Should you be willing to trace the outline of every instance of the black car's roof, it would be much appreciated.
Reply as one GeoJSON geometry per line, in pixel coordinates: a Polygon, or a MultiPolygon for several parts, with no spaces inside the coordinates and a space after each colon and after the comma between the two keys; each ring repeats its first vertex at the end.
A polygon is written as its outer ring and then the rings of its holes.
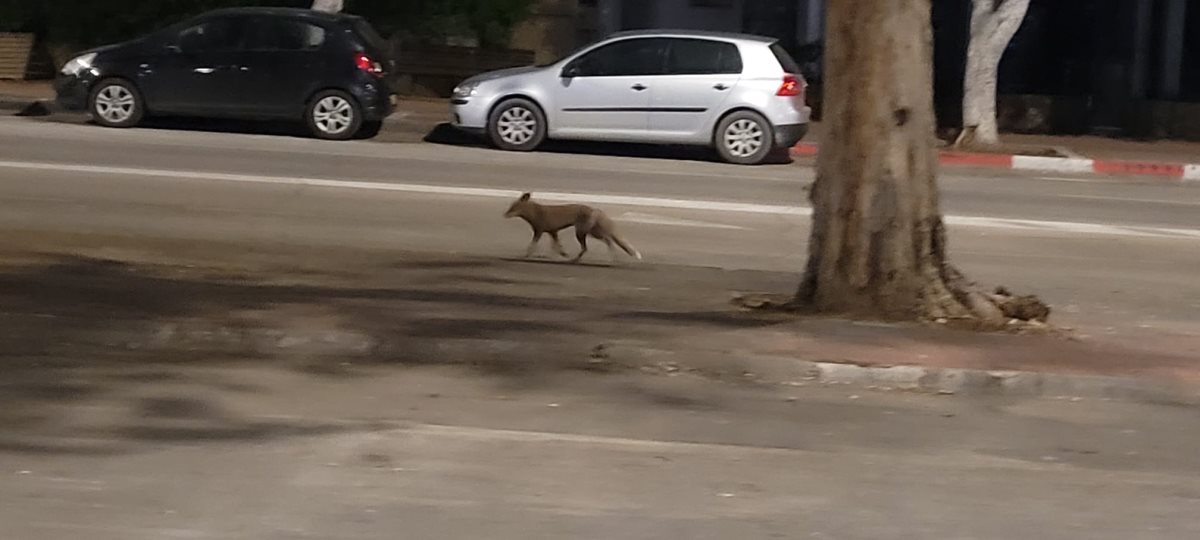
{"type": "Polygon", "coordinates": [[[340,13],[332,13],[300,8],[256,7],[239,7],[237,8],[228,8],[215,10],[204,13],[200,17],[242,15],[286,16],[324,22],[335,22],[355,18],[354,16],[340,13]]]}

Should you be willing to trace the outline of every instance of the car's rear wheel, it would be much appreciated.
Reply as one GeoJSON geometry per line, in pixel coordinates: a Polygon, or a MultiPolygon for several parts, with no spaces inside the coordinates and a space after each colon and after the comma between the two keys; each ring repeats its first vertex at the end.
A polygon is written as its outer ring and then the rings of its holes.
{"type": "Polygon", "coordinates": [[[106,79],[96,84],[89,95],[88,108],[95,122],[106,127],[123,128],[133,127],[140,123],[144,115],[144,104],[140,92],[129,82],[119,79],[106,79]]]}
{"type": "Polygon", "coordinates": [[[329,140],[347,140],[357,135],[363,124],[363,118],[361,108],[353,97],[346,93],[338,90],[327,90],[319,93],[313,97],[307,109],[305,117],[311,133],[316,137],[329,140]]]}
{"type": "Polygon", "coordinates": [[[767,160],[775,146],[774,133],[770,123],[761,115],[752,111],[737,111],[724,118],[718,125],[715,135],[715,146],[722,159],[731,163],[747,165],[760,164],[767,160]]]}
{"type": "Polygon", "coordinates": [[[541,145],[546,139],[547,128],[545,116],[539,107],[531,101],[520,98],[513,98],[500,103],[491,113],[488,124],[488,135],[493,144],[500,149],[515,151],[532,151],[541,145]]]}

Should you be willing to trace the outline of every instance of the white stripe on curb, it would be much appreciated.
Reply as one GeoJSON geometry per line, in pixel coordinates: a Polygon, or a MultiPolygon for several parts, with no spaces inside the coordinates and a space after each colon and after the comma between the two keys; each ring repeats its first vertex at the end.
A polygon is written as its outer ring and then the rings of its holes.
{"type": "Polygon", "coordinates": [[[1074,158],[1061,158],[1030,156],[1019,156],[1013,156],[1012,163],[1012,169],[1017,170],[1036,171],[1062,173],[1094,173],[1094,160],[1074,158]]]}
{"type": "MultiPolygon", "coordinates": [[[[203,180],[253,184],[298,186],[337,189],[349,189],[508,199],[519,195],[519,191],[502,189],[326,179],[252,175],[205,172],[10,161],[0,161],[0,168],[191,180],[203,180]]],[[[561,192],[537,192],[538,199],[559,202],[581,202],[624,206],[804,217],[812,215],[812,209],[808,207],[621,195],[561,192]]],[[[1172,238],[1200,238],[1200,230],[1154,227],[1112,225],[1088,223],[947,215],[944,219],[947,224],[1009,230],[1036,230],[1089,235],[1172,238]]]]}
{"type": "Polygon", "coordinates": [[[1189,181],[1200,181],[1200,165],[1196,164],[1190,165],[1185,165],[1183,179],[1189,181]]]}

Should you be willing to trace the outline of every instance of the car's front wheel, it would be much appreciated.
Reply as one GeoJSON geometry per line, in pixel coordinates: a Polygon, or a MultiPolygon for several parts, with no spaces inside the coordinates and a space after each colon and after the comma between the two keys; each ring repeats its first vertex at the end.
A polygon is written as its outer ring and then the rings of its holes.
{"type": "Polygon", "coordinates": [[[715,146],[722,159],[731,163],[747,165],[754,165],[762,163],[770,156],[775,147],[774,134],[771,124],[761,115],[752,111],[738,111],[724,118],[718,125],[715,135],[715,146]]]}
{"type": "Polygon", "coordinates": [[[546,140],[547,129],[545,116],[539,107],[531,101],[520,98],[513,98],[500,103],[491,113],[487,127],[489,138],[496,147],[506,150],[517,151],[533,151],[546,140]]]}
{"type": "Polygon", "coordinates": [[[107,79],[96,84],[89,95],[88,109],[95,122],[106,127],[123,128],[133,127],[139,124],[144,115],[144,103],[139,91],[129,82],[119,79],[107,79]]]}
{"type": "Polygon", "coordinates": [[[329,140],[347,140],[355,136],[363,125],[363,117],[361,108],[353,97],[346,93],[338,90],[328,90],[315,95],[307,108],[305,118],[311,133],[316,137],[329,140]]]}

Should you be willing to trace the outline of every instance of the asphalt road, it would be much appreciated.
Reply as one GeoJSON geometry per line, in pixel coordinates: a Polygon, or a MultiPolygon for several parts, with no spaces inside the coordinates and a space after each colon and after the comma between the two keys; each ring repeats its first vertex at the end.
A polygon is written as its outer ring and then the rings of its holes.
{"type": "MultiPolygon", "coordinates": [[[[474,147],[366,142],[333,143],[290,137],[159,129],[120,130],[0,116],[0,225],[11,230],[106,233],[135,236],[312,246],[314,258],[328,245],[508,256],[522,253],[528,238],[522,223],[499,219],[511,196],[526,189],[543,199],[594,202],[621,221],[627,236],[654,262],[795,272],[802,267],[808,230],[806,191],[813,170],[796,164],[746,168],[695,160],[558,153],[512,154],[474,147]]],[[[1200,230],[1200,186],[1121,182],[1108,179],[1026,177],[1016,174],[949,173],[942,176],[944,206],[950,224],[952,256],[979,281],[1040,294],[1055,306],[1057,321],[1092,333],[1169,334],[1200,336],[1200,230]]]]}
{"type": "Polygon", "coordinates": [[[372,539],[686,539],[923,540],[934,538],[989,540],[1180,540],[1200,536],[1200,462],[1194,450],[1200,421],[1193,409],[1095,401],[966,400],[944,397],[864,392],[838,388],[746,388],[683,377],[571,374],[543,379],[467,376],[453,370],[353,366],[333,377],[284,369],[276,365],[101,365],[76,373],[70,382],[101,381],[103,389],[79,407],[49,407],[26,414],[60,415],[60,422],[33,435],[18,427],[0,435],[0,537],[15,539],[160,540],[170,538],[227,540],[372,539]]]}
{"type": "MultiPolygon", "coordinates": [[[[210,363],[139,362],[108,350],[94,358],[2,358],[9,363],[0,393],[28,406],[0,409],[0,538],[526,538],[1109,539],[1197,538],[1200,494],[1194,409],[1133,403],[937,397],[834,388],[739,386],[686,377],[568,372],[539,378],[440,368],[402,369],[341,363],[322,373],[297,368],[309,358],[233,359],[210,363]]],[[[9,244],[26,233],[67,233],[86,240],[122,237],[123,250],[140,240],[212,241],[250,252],[284,246],[317,259],[355,249],[380,254],[401,250],[508,257],[522,253],[528,237],[523,224],[500,219],[510,197],[527,188],[547,199],[597,202],[614,215],[651,264],[668,263],[797,273],[808,231],[804,191],[813,173],[801,165],[740,168],[690,159],[646,159],[630,155],[508,154],[472,147],[362,142],[335,144],[294,138],[170,130],[108,130],[87,126],[0,117],[0,228],[9,244]]],[[[945,174],[943,183],[954,257],[977,279],[1040,293],[1056,306],[1058,319],[1083,329],[1147,340],[1199,336],[1200,191],[1197,187],[1003,175],[945,174]]]]}

